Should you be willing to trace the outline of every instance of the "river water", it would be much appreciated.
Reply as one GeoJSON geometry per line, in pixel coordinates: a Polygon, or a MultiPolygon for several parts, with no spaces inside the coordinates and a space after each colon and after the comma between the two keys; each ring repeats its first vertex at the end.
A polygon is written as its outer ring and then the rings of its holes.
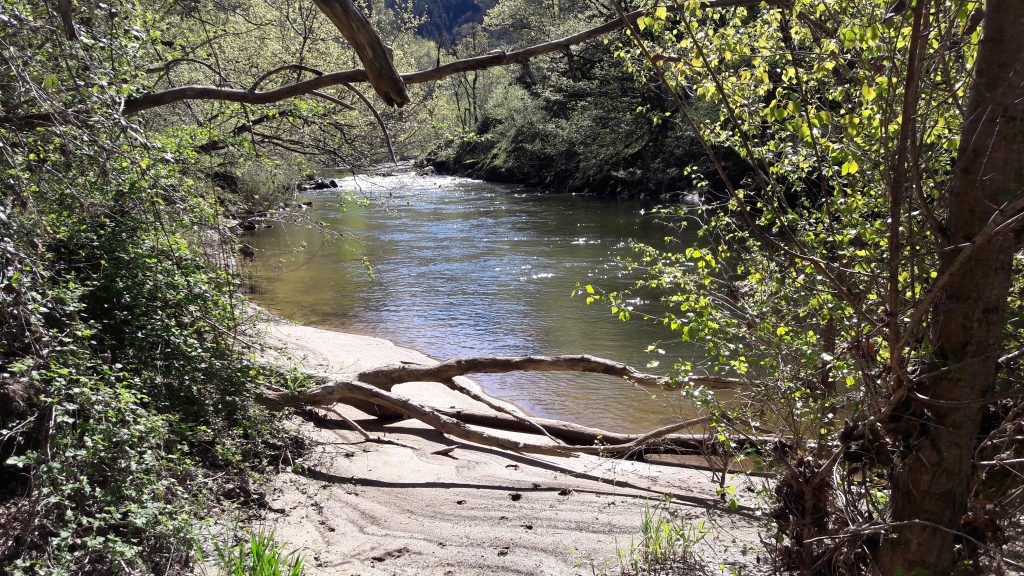
{"type": "MultiPolygon", "coordinates": [[[[623,323],[602,304],[587,305],[583,296],[570,297],[578,282],[604,289],[619,289],[631,280],[614,258],[631,254],[629,239],[659,244],[666,235],[680,235],[655,220],[641,203],[546,193],[523,187],[487,183],[463,178],[402,173],[390,176],[346,178],[341,189],[304,193],[313,205],[303,214],[342,235],[339,239],[298,223],[282,223],[244,239],[258,250],[251,268],[254,300],[276,314],[299,323],[387,338],[441,360],[468,355],[592,354],[624,362],[652,372],[664,372],[677,359],[689,354],[662,325],[635,320],[623,323]],[[655,351],[645,352],[649,345],[660,341],[655,351]]],[[[676,394],[651,392],[614,378],[596,375],[524,373],[474,376],[490,394],[512,402],[535,415],[623,431],[644,431],[692,414],[692,409],[676,394]]]]}

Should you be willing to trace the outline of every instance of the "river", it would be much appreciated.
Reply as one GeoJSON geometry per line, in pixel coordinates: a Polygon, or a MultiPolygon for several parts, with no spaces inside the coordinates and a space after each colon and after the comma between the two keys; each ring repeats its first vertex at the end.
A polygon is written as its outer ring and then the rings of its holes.
{"type": "MultiPolygon", "coordinates": [[[[341,233],[340,239],[301,223],[281,223],[244,239],[258,251],[252,266],[252,299],[279,316],[304,324],[382,337],[440,359],[473,355],[592,354],[629,363],[641,369],[663,373],[679,358],[691,354],[662,325],[634,320],[622,323],[602,304],[587,305],[583,296],[570,297],[578,282],[604,289],[617,289],[632,281],[615,258],[630,255],[629,239],[659,244],[666,235],[680,235],[657,221],[641,203],[546,193],[524,187],[487,183],[464,178],[400,173],[388,176],[343,178],[342,189],[307,192],[302,195],[313,204],[302,216],[323,222],[328,230],[341,233]],[[660,341],[655,350],[647,353],[648,345],[660,341]]],[[[693,414],[691,407],[674,393],[653,393],[614,378],[594,375],[525,373],[473,377],[492,395],[512,402],[533,414],[622,431],[643,431],[693,414]]]]}

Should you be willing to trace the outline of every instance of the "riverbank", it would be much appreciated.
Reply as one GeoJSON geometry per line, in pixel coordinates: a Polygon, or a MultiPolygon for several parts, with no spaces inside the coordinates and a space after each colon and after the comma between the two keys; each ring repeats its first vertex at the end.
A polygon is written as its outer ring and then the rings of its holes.
{"type": "MultiPolygon", "coordinates": [[[[555,193],[566,193],[605,198],[642,200],[654,204],[695,206],[724,199],[718,191],[726,189],[716,169],[697,139],[688,133],[671,130],[655,130],[642,136],[643,144],[626,154],[596,138],[569,141],[532,134],[535,126],[512,128],[499,126],[478,134],[442,142],[417,162],[417,166],[441,174],[466,177],[488,182],[524,185],[555,193]]],[[[749,168],[734,151],[719,147],[716,151],[731,181],[739,182],[747,175],[749,168]]]]}
{"type": "MultiPolygon", "coordinates": [[[[316,424],[298,424],[313,447],[290,470],[274,477],[264,524],[291,547],[300,550],[307,559],[307,574],[413,575],[426,574],[566,574],[619,573],[616,560],[617,548],[627,549],[639,531],[643,509],[673,494],[672,509],[693,523],[708,517],[708,508],[719,505],[710,472],[587,456],[571,458],[524,456],[451,439],[414,420],[383,424],[352,408],[339,405],[338,410],[371,432],[413,447],[366,443],[330,413],[316,424]]],[[[343,375],[397,362],[434,362],[425,355],[378,338],[329,331],[273,320],[265,324],[270,356],[313,370],[343,375]]],[[[734,566],[751,561],[740,553],[757,542],[757,523],[751,518],[716,511],[716,525],[701,550],[712,566],[734,566]]],[[[397,386],[394,392],[427,405],[487,410],[482,406],[435,383],[413,383],[397,386]]],[[[747,479],[737,475],[728,479],[741,495],[751,488],[747,479]]]]}

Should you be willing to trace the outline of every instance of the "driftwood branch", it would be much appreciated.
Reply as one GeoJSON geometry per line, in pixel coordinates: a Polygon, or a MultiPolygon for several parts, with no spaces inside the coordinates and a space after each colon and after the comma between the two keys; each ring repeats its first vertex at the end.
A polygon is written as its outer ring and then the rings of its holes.
{"type": "Polygon", "coordinates": [[[565,446],[559,447],[510,439],[479,430],[430,408],[362,382],[325,379],[322,385],[310,392],[293,393],[280,390],[269,390],[260,401],[269,408],[296,408],[310,406],[329,406],[335,403],[348,403],[353,400],[371,403],[420,421],[443,433],[466,441],[516,452],[552,455],[570,455],[572,451],[565,446]]]}
{"type": "Polygon", "coordinates": [[[395,440],[379,437],[372,436],[356,422],[342,413],[330,407],[326,407],[324,410],[334,415],[340,419],[359,435],[367,442],[383,444],[394,445],[412,449],[416,449],[412,445],[395,440]]]}
{"type": "MultiPolygon", "coordinates": [[[[613,455],[637,451],[654,442],[663,442],[682,449],[701,450],[709,446],[697,436],[671,436],[676,432],[706,423],[707,418],[697,418],[673,424],[642,435],[617,434],[556,421],[528,418],[501,406],[454,379],[467,374],[524,371],[543,371],[600,373],[619,377],[636,384],[668,386],[669,378],[643,373],[625,364],[591,356],[572,356],[476,357],[453,360],[434,365],[402,364],[364,371],[347,379],[321,374],[315,375],[317,386],[303,391],[268,390],[260,400],[264,405],[273,409],[319,407],[328,407],[340,403],[352,405],[370,414],[395,414],[419,420],[441,432],[466,441],[518,452],[556,455],[589,454],[613,455]],[[484,404],[496,412],[488,414],[434,409],[393,394],[391,389],[398,384],[417,381],[437,382],[484,404]],[[552,444],[514,440],[472,427],[473,425],[543,434],[552,444]]],[[[736,382],[722,378],[713,380],[718,386],[727,381],[731,388],[736,382]]]]}
{"type": "MultiPolygon", "coordinates": [[[[501,373],[520,371],[547,372],[579,372],[603,374],[618,377],[640,385],[663,388],[670,387],[673,381],[667,377],[643,373],[626,364],[588,355],[564,355],[560,356],[524,356],[516,357],[490,356],[455,359],[435,365],[404,364],[385,367],[360,373],[360,380],[388,390],[394,386],[406,382],[423,381],[442,382],[470,374],[501,373]]],[[[715,389],[729,389],[741,386],[743,381],[721,377],[691,377],[687,382],[715,389]]]]}
{"type": "MultiPolygon", "coordinates": [[[[585,445],[594,445],[598,444],[617,445],[634,443],[644,435],[637,434],[627,434],[590,427],[564,421],[541,418],[530,418],[528,424],[501,414],[462,409],[438,409],[441,413],[472,425],[502,430],[531,433],[535,426],[540,426],[550,435],[566,444],[585,445]]],[[[679,434],[671,433],[656,439],[657,445],[664,450],[697,454],[719,454],[734,449],[761,449],[781,441],[777,438],[761,437],[738,440],[739,446],[726,446],[705,434],[679,434]]],[[[654,445],[653,441],[647,445],[654,445]]]]}
{"type": "Polygon", "coordinates": [[[526,432],[538,432],[558,444],[564,444],[563,441],[549,433],[544,427],[539,424],[509,408],[506,407],[468,386],[461,384],[458,379],[454,378],[444,383],[450,388],[458,391],[504,416],[512,419],[517,422],[526,426],[526,432]]]}

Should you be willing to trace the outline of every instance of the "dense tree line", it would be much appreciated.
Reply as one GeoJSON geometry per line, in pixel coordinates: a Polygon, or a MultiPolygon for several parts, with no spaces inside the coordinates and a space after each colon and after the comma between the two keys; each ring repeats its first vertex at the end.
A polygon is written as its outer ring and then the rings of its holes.
{"type": "MultiPolygon", "coordinates": [[[[440,170],[491,180],[526,183],[564,192],[674,200],[697,193],[694,180],[681,167],[698,167],[705,178],[718,179],[688,127],[665,119],[673,108],[669,95],[657,86],[640,87],[615,54],[615,45],[597,42],[534,61],[518,69],[486,72],[487,77],[453,78],[450,82],[460,111],[458,129],[428,155],[427,161],[440,170]]],[[[455,56],[484,51],[515,49],[565,35],[575,29],[596,25],[616,16],[609,6],[579,1],[545,2],[503,0],[488,12],[474,36],[452,49],[455,56]]],[[[733,156],[725,149],[721,151],[731,162],[733,156]]]]}

